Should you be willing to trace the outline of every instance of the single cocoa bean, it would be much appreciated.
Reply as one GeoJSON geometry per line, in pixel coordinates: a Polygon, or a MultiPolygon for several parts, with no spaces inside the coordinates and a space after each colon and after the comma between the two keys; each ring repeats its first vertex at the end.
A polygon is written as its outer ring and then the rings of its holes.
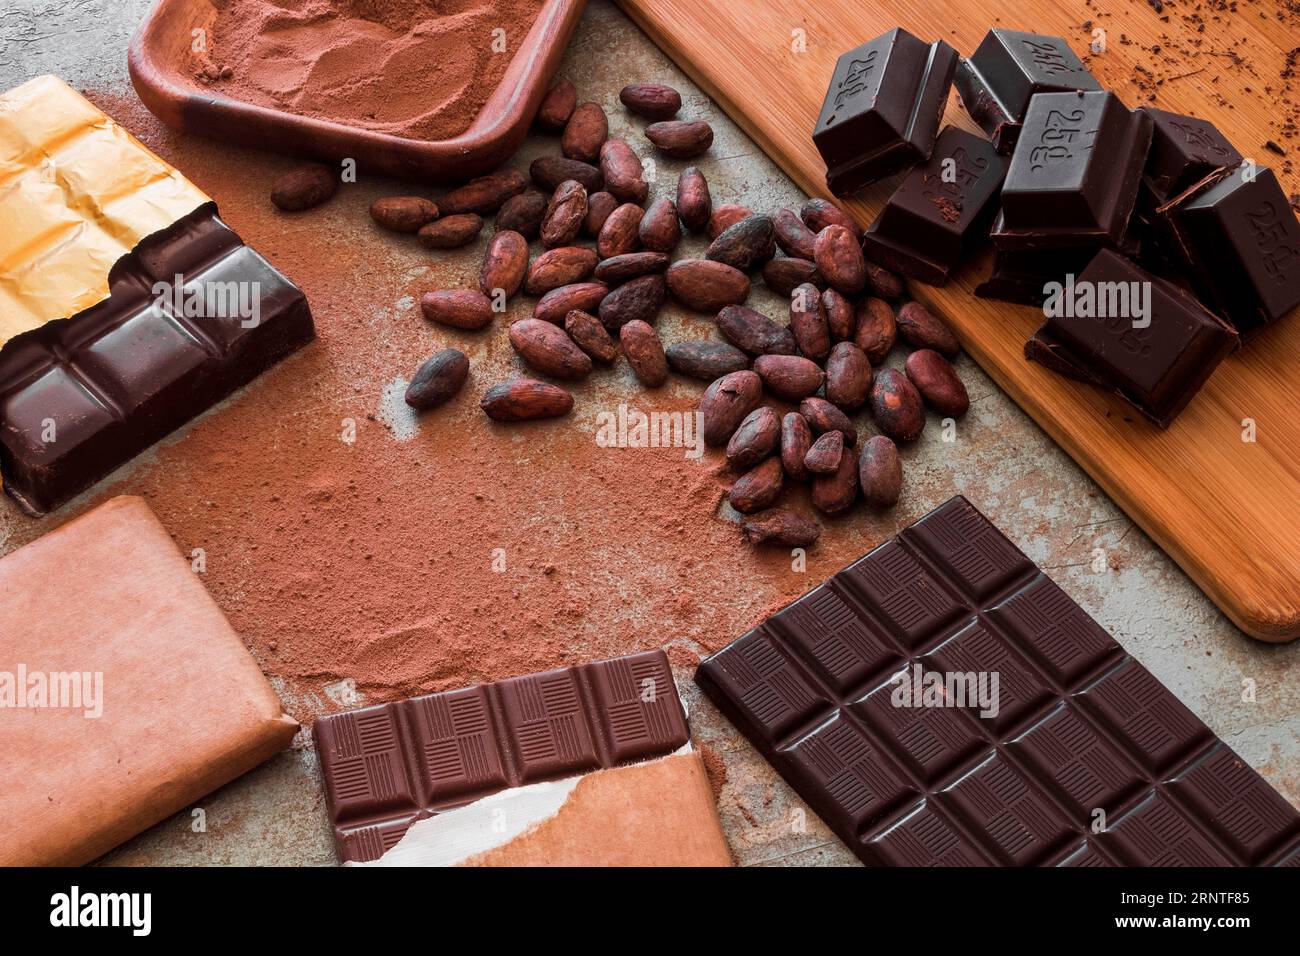
{"type": "Polygon", "coordinates": [[[587,194],[585,188],[576,180],[568,180],[561,184],[551,196],[540,227],[540,236],[544,245],[552,248],[571,244],[577,238],[587,212],[587,194]]]}
{"type": "Polygon", "coordinates": [[[696,233],[707,229],[713,209],[711,195],[707,180],[698,167],[692,166],[683,170],[678,179],[676,204],[681,221],[688,231],[696,233]]]}
{"type": "Polygon", "coordinates": [[[780,209],[773,218],[776,243],[786,255],[794,258],[812,261],[815,257],[815,249],[816,233],[809,229],[796,213],[788,209],[780,209]]]}
{"type": "Polygon", "coordinates": [[[921,303],[913,301],[903,305],[899,311],[897,321],[899,334],[915,349],[932,349],[948,359],[954,359],[960,354],[960,345],[956,337],[944,322],[932,314],[921,303]]]}
{"type": "Polygon", "coordinates": [[[510,422],[562,416],[572,410],[573,396],[565,389],[556,385],[528,378],[518,378],[493,386],[482,398],[480,404],[485,413],[495,421],[510,422]]]}
{"type": "Polygon", "coordinates": [[[726,343],[708,340],[702,340],[674,344],[665,351],[669,366],[678,373],[696,379],[711,382],[728,373],[749,368],[750,358],[742,351],[726,343]]]}
{"type": "Polygon", "coordinates": [[[813,262],[786,256],[772,258],[762,266],[762,275],[765,285],[779,295],[788,296],[801,284],[810,283],[817,287],[824,283],[813,262]]]}
{"type": "Polygon", "coordinates": [[[470,330],[482,329],[491,322],[494,314],[490,300],[480,291],[472,289],[449,289],[426,292],[421,297],[420,304],[423,315],[428,320],[452,327],[470,330]]]}
{"type": "Polygon", "coordinates": [[[966,413],[970,404],[967,391],[952,365],[939,353],[931,349],[919,349],[909,355],[905,363],[906,375],[928,405],[941,415],[959,417],[966,413]]]}
{"type": "Polygon", "coordinates": [[[587,312],[575,309],[567,313],[564,322],[565,330],[577,345],[594,360],[610,365],[617,360],[618,347],[605,328],[596,317],[587,312]]]}
{"type": "Polygon", "coordinates": [[[712,208],[708,222],[706,233],[710,241],[717,239],[725,230],[737,223],[754,215],[754,213],[749,207],[737,204],[724,204],[712,208]]]}
{"type": "Polygon", "coordinates": [[[596,161],[600,154],[601,147],[608,138],[608,122],[604,109],[596,102],[585,102],[576,107],[564,129],[561,139],[561,152],[567,158],[589,163],[596,161]]]}
{"type": "Polygon", "coordinates": [[[433,249],[445,249],[460,248],[474,241],[482,229],[483,221],[479,215],[471,213],[461,213],[446,216],[428,223],[420,228],[417,233],[417,238],[421,245],[433,249]]]}
{"type": "Polygon", "coordinates": [[[675,249],[681,238],[681,233],[676,205],[672,199],[662,198],[652,204],[640,221],[639,234],[641,245],[645,248],[655,252],[668,253],[675,249]]]}
{"type": "Polygon", "coordinates": [[[610,289],[602,282],[582,282],[559,287],[544,294],[534,307],[533,317],[558,325],[562,325],[568,313],[574,309],[592,313],[596,312],[601,301],[610,289]]]}
{"type": "Polygon", "coordinates": [[[865,289],[866,277],[866,268],[859,241],[847,228],[833,223],[818,234],[815,244],[815,261],[819,272],[830,286],[847,295],[854,295],[865,289]]]}
{"type": "Polygon", "coordinates": [[[819,234],[829,225],[840,225],[847,229],[860,241],[862,233],[861,229],[851,217],[832,202],[817,197],[805,202],[800,211],[800,217],[814,234],[819,234]]]}
{"type": "Polygon", "coordinates": [[[666,282],[662,275],[651,275],[632,280],[616,288],[603,299],[599,308],[599,317],[606,328],[613,332],[634,321],[640,321],[650,324],[654,322],[666,299],[666,282]]]}
{"type": "Polygon", "coordinates": [[[857,322],[853,303],[837,290],[825,288],[822,293],[822,301],[827,317],[828,328],[833,342],[852,341],[855,336],[857,322]]]}
{"type": "Polygon", "coordinates": [[[816,396],[805,398],[800,404],[799,412],[808,422],[815,434],[820,435],[828,431],[836,430],[843,433],[846,445],[855,447],[857,439],[856,430],[847,415],[837,407],[825,399],[816,396]]]}
{"type": "Polygon", "coordinates": [[[414,233],[422,226],[436,219],[439,214],[438,206],[429,200],[416,196],[394,196],[381,198],[372,203],[369,210],[372,220],[381,228],[400,233],[414,233]]]}
{"type": "Polygon", "coordinates": [[[588,163],[557,156],[542,156],[530,163],[530,177],[537,186],[549,192],[555,190],[562,182],[573,180],[581,183],[590,194],[600,191],[604,184],[604,177],[600,169],[588,163]]]}
{"type": "Polygon", "coordinates": [[[896,299],[902,297],[906,291],[903,279],[889,270],[867,260],[866,265],[867,288],[871,294],[888,299],[896,299]]]}
{"type": "Polygon", "coordinates": [[[596,268],[594,276],[598,280],[614,286],[643,276],[662,273],[666,270],[670,262],[670,257],[666,254],[658,252],[635,252],[623,254],[602,260],[596,268]]]}
{"type": "Polygon", "coordinates": [[[624,87],[620,92],[619,99],[628,110],[643,117],[653,120],[665,120],[673,118],[681,108],[682,100],[679,92],[668,86],[657,84],[633,84],[624,87]]]}
{"type": "Polygon", "coordinates": [[[724,446],[744,418],[760,404],[762,396],[762,381],[754,371],[743,370],[724,375],[709,385],[700,401],[701,429],[706,444],[711,447],[724,446]]]}
{"type": "MultiPolygon", "coordinates": [[[[548,250],[537,257],[529,268],[524,287],[529,295],[542,295],[564,286],[579,283],[591,275],[598,261],[596,253],[592,250],[581,247],[569,246],[548,250]]],[[[558,321],[562,321],[562,313],[558,321]]]]}
{"type": "Polygon", "coordinates": [[[597,250],[601,259],[610,258],[635,251],[639,243],[639,227],[645,211],[635,203],[625,203],[615,209],[606,220],[600,231],[597,241],[597,250]]]}
{"type": "Polygon", "coordinates": [[[564,380],[578,380],[586,377],[592,370],[592,359],[558,326],[535,318],[524,318],[512,323],[509,328],[509,340],[513,348],[528,365],[544,374],[564,380]]]}
{"type": "Polygon", "coordinates": [[[750,290],[750,281],[743,272],[725,264],[705,259],[682,259],[670,265],[666,273],[668,288],[675,298],[688,308],[701,312],[715,312],[727,305],[741,303],[747,298],[750,290]]]}
{"type": "Polygon", "coordinates": [[[854,342],[866,355],[869,361],[874,365],[880,365],[893,349],[897,334],[897,325],[894,310],[887,301],[869,295],[858,302],[855,315],[856,327],[854,342]]]}
{"type": "Polygon", "coordinates": [[[467,357],[459,350],[448,348],[437,353],[423,363],[412,378],[405,393],[405,402],[411,407],[421,411],[430,409],[445,402],[459,392],[468,378],[469,364],[467,357]]]}
{"type": "Polygon", "coordinates": [[[783,508],[773,508],[745,518],[741,523],[742,532],[747,541],[754,545],[767,544],[792,548],[807,548],[815,544],[820,536],[821,528],[815,521],[783,508]]]}
{"type": "Polygon", "coordinates": [[[502,231],[495,234],[489,242],[481,268],[479,280],[480,290],[491,299],[499,288],[508,300],[518,292],[528,271],[529,255],[528,241],[522,234],[512,231],[502,231]]]}
{"type": "Polygon", "coordinates": [[[320,205],[334,196],[338,189],[339,180],[332,168],[318,163],[307,163],[290,169],[275,180],[271,190],[271,201],[280,210],[290,212],[302,211],[320,205]]]}
{"type": "Polygon", "coordinates": [[[775,254],[774,229],[771,217],[755,215],[744,219],[725,229],[710,245],[706,253],[706,259],[723,262],[746,273],[771,259],[775,254]]]}
{"type": "Polygon", "coordinates": [[[828,401],[847,412],[855,411],[865,405],[869,398],[874,373],[866,354],[851,342],[840,342],[833,347],[826,363],[826,377],[825,396],[828,401]]]}
{"type": "Polygon", "coordinates": [[[806,481],[810,476],[804,461],[814,442],[813,434],[807,419],[800,412],[789,412],[782,419],[780,451],[783,466],[788,476],[794,481],[806,481]]]}
{"type": "Polygon", "coordinates": [[[839,431],[831,431],[823,434],[815,441],[805,456],[804,465],[807,471],[814,475],[833,475],[839,468],[841,458],[844,453],[844,440],[843,433],[839,431]]]}
{"type": "Polygon", "coordinates": [[[594,239],[598,237],[601,229],[611,214],[620,204],[617,198],[607,191],[599,191],[588,196],[588,211],[583,223],[582,234],[594,239]]]}
{"type": "Polygon", "coordinates": [[[784,476],[779,457],[772,456],[760,463],[740,477],[733,485],[729,494],[729,502],[736,511],[747,514],[761,511],[772,505],[779,496],[782,489],[784,476]]]}
{"type": "Polygon", "coordinates": [[[713,144],[714,134],[710,125],[703,121],[692,121],[670,120],[653,123],[645,129],[645,135],[659,150],[670,157],[682,159],[692,158],[706,152],[713,144]]]}
{"type": "Polygon", "coordinates": [[[727,444],[725,455],[729,466],[738,471],[745,471],[767,458],[777,450],[781,435],[781,420],[776,411],[769,406],[763,406],[750,413],[741,423],[727,444]]]}
{"type": "Polygon", "coordinates": [[[855,456],[846,452],[841,454],[836,471],[832,474],[814,476],[810,497],[814,507],[825,514],[834,516],[844,513],[851,509],[857,498],[858,490],[858,468],[855,456]]]}
{"type": "Polygon", "coordinates": [[[607,190],[622,202],[640,204],[645,202],[649,188],[645,178],[641,160],[625,141],[618,139],[606,140],[600,151],[600,168],[605,180],[607,190]]]}
{"type": "Polygon", "coordinates": [[[820,293],[816,286],[810,283],[803,283],[790,293],[790,328],[801,353],[814,361],[823,362],[829,356],[831,348],[829,328],[820,293]]]}
{"type": "Polygon", "coordinates": [[[800,356],[780,354],[763,354],[754,359],[753,370],[758,373],[766,388],[778,396],[791,401],[798,401],[813,394],[822,386],[825,376],[823,370],[812,360],[800,356]]]}
{"type": "Polygon", "coordinates": [[[536,123],[540,128],[549,132],[562,132],[569,121],[577,105],[577,93],[575,85],[566,79],[560,79],[552,86],[543,99],[538,111],[536,123]]]}
{"type": "Polygon", "coordinates": [[[865,499],[872,508],[883,509],[893,507],[897,502],[901,492],[902,470],[896,445],[891,439],[883,435],[876,435],[864,444],[858,466],[860,484],[865,499]]]}
{"type": "Polygon", "coordinates": [[[514,170],[504,170],[473,179],[464,185],[446,194],[438,204],[443,215],[470,213],[483,214],[496,212],[508,199],[525,191],[528,181],[522,174],[514,170]]]}
{"type": "Polygon", "coordinates": [[[512,197],[504,203],[497,215],[495,223],[497,231],[514,231],[530,240],[539,238],[540,226],[548,205],[548,198],[538,190],[528,190],[516,196],[512,197]]]}
{"type": "Polygon", "coordinates": [[[925,425],[925,415],[920,394],[904,374],[896,369],[886,368],[878,374],[871,393],[871,409],[874,420],[883,433],[897,442],[908,442],[918,439],[925,425]]]}
{"type": "Polygon", "coordinates": [[[633,320],[622,325],[619,331],[620,343],[634,373],[643,385],[650,388],[662,386],[668,379],[668,366],[661,340],[653,328],[643,320],[633,320]]]}
{"type": "Polygon", "coordinates": [[[727,340],[752,356],[759,356],[767,354],[794,355],[797,346],[794,337],[789,329],[763,314],[744,306],[728,305],[719,310],[715,320],[717,326],[727,340]]]}

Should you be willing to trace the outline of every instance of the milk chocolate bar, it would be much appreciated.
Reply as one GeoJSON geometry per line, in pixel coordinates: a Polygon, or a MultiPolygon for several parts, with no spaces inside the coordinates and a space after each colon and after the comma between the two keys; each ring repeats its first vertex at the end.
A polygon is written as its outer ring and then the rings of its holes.
{"type": "Polygon", "coordinates": [[[869,865],[1273,865],[1295,860],[1300,846],[1300,814],[1133,658],[963,497],[955,497],[699,665],[695,681],[854,853],[869,865]]]}
{"type": "Polygon", "coordinates": [[[671,753],[689,741],[686,719],[665,654],[659,650],[370,707],[318,719],[313,732],[341,859],[359,861],[376,860],[395,845],[414,822],[509,788],[580,775],[593,770],[624,765],[671,753]]]}
{"type": "Polygon", "coordinates": [[[940,126],[958,57],[954,49],[942,40],[927,44],[899,27],[839,57],[812,138],[827,165],[827,185],[835,195],[846,195],[929,157],[940,126]]]}

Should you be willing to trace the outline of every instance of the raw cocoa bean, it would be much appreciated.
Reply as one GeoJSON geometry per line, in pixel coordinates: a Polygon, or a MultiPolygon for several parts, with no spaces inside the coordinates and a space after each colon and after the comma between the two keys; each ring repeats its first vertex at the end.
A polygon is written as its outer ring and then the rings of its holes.
{"type": "Polygon", "coordinates": [[[869,397],[873,378],[873,369],[865,353],[851,342],[839,342],[831,351],[826,363],[826,377],[825,396],[828,401],[847,412],[852,412],[865,405],[869,397]]]}
{"type": "Polygon", "coordinates": [[[381,228],[400,233],[414,233],[422,226],[436,219],[439,214],[438,206],[429,200],[416,196],[394,196],[381,198],[372,203],[369,210],[372,220],[381,228]]]}
{"type": "Polygon", "coordinates": [[[598,159],[601,147],[608,137],[608,122],[604,109],[596,102],[585,102],[575,108],[564,129],[561,140],[561,151],[566,158],[591,163],[598,159]]]}
{"type": "Polygon", "coordinates": [[[602,301],[599,307],[599,317],[604,326],[613,333],[630,322],[639,321],[649,324],[654,322],[666,298],[666,282],[662,275],[650,275],[629,281],[610,292],[602,301]]]}
{"type": "MultiPolygon", "coordinates": [[[[528,270],[524,288],[529,295],[542,295],[564,286],[580,283],[592,274],[598,260],[595,251],[581,247],[569,246],[548,250],[537,257],[528,270]]],[[[563,313],[558,319],[562,321],[563,313]]]]}
{"type": "Polygon", "coordinates": [[[742,532],[748,542],[755,545],[768,544],[784,547],[812,547],[820,537],[820,526],[814,521],[785,508],[773,508],[745,518],[741,523],[742,532]]]}
{"type": "Polygon", "coordinates": [[[784,477],[780,459],[774,456],[768,458],[740,477],[733,485],[729,494],[729,502],[736,511],[747,514],[761,511],[772,505],[779,496],[782,489],[784,477]]]}
{"type": "Polygon", "coordinates": [[[482,398],[480,404],[486,414],[495,421],[510,422],[562,416],[569,412],[573,405],[572,395],[565,389],[559,386],[528,378],[518,378],[493,386],[482,398]]]}
{"type": "Polygon", "coordinates": [[[841,458],[844,453],[844,437],[841,431],[829,431],[820,436],[813,444],[805,456],[804,465],[808,472],[814,475],[826,475],[833,474],[838,470],[841,458]]]}
{"type": "Polygon", "coordinates": [[[480,272],[479,283],[481,292],[491,298],[499,288],[508,300],[518,292],[528,271],[529,259],[528,241],[522,234],[512,231],[500,231],[489,242],[480,272]]]}
{"type": "Polygon", "coordinates": [[[338,189],[339,182],[333,168],[317,163],[307,163],[292,168],[276,179],[271,188],[271,201],[280,210],[290,212],[301,211],[318,206],[334,196],[338,189]]]}
{"type": "Polygon", "coordinates": [[[818,397],[807,397],[800,404],[799,412],[808,422],[813,432],[818,435],[834,430],[842,432],[847,446],[855,446],[857,439],[856,430],[847,415],[837,407],[825,399],[818,397]]]}
{"type": "Polygon", "coordinates": [[[482,228],[483,220],[479,215],[472,213],[461,213],[446,216],[428,223],[420,228],[417,233],[417,239],[425,248],[440,249],[460,248],[475,240],[482,228]]]}
{"type": "Polygon", "coordinates": [[[676,204],[682,224],[693,233],[707,229],[712,211],[712,201],[708,183],[703,173],[694,165],[683,170],[678,179],[676,204]]]}
{"type": "Polygon", "coordinates": [[[650,388],[662,386],[668,379],[668,366],[661,340],[653,328],[645,321],[634,319],[621,326],[619,333],[622,348],[634,373],[643,385],[650,388]]]}
{"type": "Polygon", "coordinates": [[[707,122],[697,120],[692,121],[671,120],[653,123],[645,129],[645,135],[659,150],[670,157],[682,159],[695,157],[707,151],[713,143],[714,135],[712,128],[707,122]]]}
{"type": "Polygon", "coordinates": [[[635,251],[639,243],[639,227],[645,211],[635,203],[625,203],[615,209],[606,220],[600,231],[597,241],[597,250],[601,259],[610,258],[635,251]]]}
{"type": "Polygon", "coordinates": [[[473,179],[464,185],[446,194],[438,204],[443,215],[470,213],[483,214],[495,212],[510,198],[523,192],[527,187],[527,179],[516,170],[504,170],[473,179]]]}
{"type": "Polygon", "coordinates": [[[902,278],[894,273],[878,265],[867,260],[866,265],[867,289],[871,294],[888,299],[896,299],[902,297],[905,292],[905,285],[902,278]]]}
{"type": "Polygon", "coordinates": [[[872,508],[885,509],[895,505],[901,493],[902,471],[896,444],[885,435],[877,435],[868,440],[864,445],[858,466],[860,484],[865,499],[872,508]]]}
{"type": "Polygon", "coordinates": [[[813,433],[806,418],[800,412],[789,412],[782,419],[780,451],[783,466],[788,476],[793,480],[804,481],[810,477],[804,463],[805,458],[814,442],[813,433]]]}
{"type": "Polygon", "coordinates": [[[744,352],[726,343],[708,340],[702,340],[674,344],[665,351],[669,366],[678,373],[696,379],[711,382],[728,373],[749,368],[750,358],[744,352]]]}
{"type": "Polygon", "coordinates": [[[920,394],[904,374],[896,369],[889,368],[883,370],[877,377],[871,393],[871,409],[874,420],[883,433],[897,442],[909,442],[918,438],[922,432],[925,424],[925,415],[920,394]]]}
{"type": "Polygon", "coordinates": [[[568,312],[576,309],[591,313],[596,312],[601,301],[610,289],[602,282],[584,282],[564,286],[554,289],[542,296],[534,308],[533,317],[558,325],[562,325],[568,312]]]}
{"type": "Polygon", "coordinates": [[[594,274],[596,279],[614,286],[647,275],[663,273],[670,263],[670,257],[666,254],[658,252],[635,252],[623,254],[603,260],[597,266],[594,274]]]}
{"type": "Polygon", "coordinates": [[[866,355],[869,361],[874,365],[880,365],[893,349],[897,334],[897,325],[894,310],[887,301],[871,296],[860,299],[855,312],[856,326],[854,342],[866,355]]]}
{"type": "Polygon", "coordinates": [[[437,353],[423,363],[412,378],[405,393],[405,402],[411,407],[421,411],[430,409],[445,402],[459,392],[468,378],[469,364],[467,357],[459,350],[448,348],[437,353]]]}
{"type": "Polygon", "coordinates": [[[812,261],[815,257],[815,246],[816,234],[806,226],[797,214],[788,209],[780,209],[773,218],[776,243],[786,255],[794,258],[812,261]]]}
{"type": "Polygon", "coordinates": [[[745,471],[767,458],[777,450],[781,435],[781,421],[776,411],[769,406],[763,406],[750,413],[741,423],[727,444],[725,455],[729,466],[738,471],[745,471]]]}
{"type": "Polygon", "coordinates": [[[919,349],[908,356],[905,365],[906,375],[928,405],[941,415],[959,417],[965,414],[970,407],[968,393],[952,365],[939,353],[931,349],[919,349]]]}
{"type": "Polygon", "coordinates": [[[641,160],[625,141],[618,139],[606,140],[600,151],[600,169],[603,174],[607,190],[621,201],[639,204],[644,203],[648,195],[649,186],[645,179],[641,160]]]}
{"type": "Polygon", "coordinates": [[[583,223],[582,234],[594,239],[598,237],[601,229],[611,214],[620,204],[617,198],[607,191],[599,191],[588,195],[588,211],[583,223]]]}
{"type": "Polygon", "coordinates": [[[662,198],[651,205],[642,218],[639,227],[640,242],[643,247],[654,252],[669,253],[677,246],[681,238],[681,233],[676,205],[672,199],[662,198]]]}
{"type": "Polygon", "coordinates": [[[476,330],[485,327],[492,321],[493,312],[490,300],[480,291],[472,289],[448,289],[423,293],[420,301],[421,311],[426,319],[445,325],[461,329],[476,330]]]}
{"type": "Polygon", "coordinates": [[[854,454],[842,453],[836,471],[832,474],[814,476],[810,497],[814,507],[827,515],[840,515],[851,509],[856,500],[858,492],[858,469],[854,454]]]}
{"type": "Polygon", "coordinates": [[[825,361],[830,354],[831,348],[829,328],[820,293],[816,286],[810,283],[803,283],[792,291],[790,297],[790,327],[800,351],[804,356],[819,362],[825,361]]]}
{"type": "Polygon", "coordinates": [[[540,128],[549,132],[562,132],[567,124],[575,109],[577,102],[577,93],[575,85],[566,79],[561,79],[552,86],[543,99],[538,111],[536,123],[540,128]]]}
{"type": "Polygon", "coordinates": [[[726,229],[708,247],[706,258],[715,261],[719,261],[745,272],[762,265],[775,255],[775,247],[773,223],[770,217],[755,215],[739,221],[726,229]]]}
{"type": "Polygon", "coordinates": [[[540,236],[544,245],[552,248],[571,244],[577,237],[587,212],[587,194],[585,188],[576,180],[569,180],[562,183],[551,196],[540,227],[540,236]]]}
{"type": "Polygon", "coordinates": [[[666,120],[674,117],[681,108],[682,100],[679,92],[668,86],[657,84],[633,84],[624,87],[620,92],[619,99],[628,110],[643,117],[653,120],[666,120]]]}
{"type": "Polygon", "coordinates": [[[815,242],[815,261],[819,272],[830,286],[846,295],[856,295],[866,287],[866,267],[859,241],[846,227],[832,224],[819,233],[815,242]]]}
{"type": "Polygon", "coordinates": [[[749,279],[743,272],[721,263],[705,259],[682,259],[670,265],[666,273],[668,288],[676,299],[688,308],[701,312],[716,312],[725,306],[743,302],[748,296],[750,289],[749,279]]]}
{"type": "Polygon", "coordinates": [[[810,283],[817,286],[823,283],[814,262],[806,260],[783,256],[774,258],[763,264],[762,273],[764,283],[777,294],[787,296],[791,294],[795,288],[804,283],[810,283]]]}
{"type": "Polygon", "coordinates": [[[591,164],[558,156],[542,156],[530,163],[530,177],[537,186],[549,192],[557,188],[563,181],[572,180],[580,182],[590,195],[598,191],[604,186],[604,177],[600,169],[591,164]]]}
{"type": "Polygon", "coordinates": [[[766,388],[778,396],[791,401],[798,401],[813,394],[822,386],[825,376],[823,370],[812,360],[800,356],[780,354],[765,354],[755,358],[753,370],[758,373],[766,388]]]}
{"type": "Polygon", "coordinates": [[[856,238],[861,239],[861,229],[851,217],[832,202],[818,198],[813,198],[804,203],[800,211],[800,217],[814,234],[818,234],[828,225],[840,225],[848,229],[856,238]]]}
{"type": "Polygon", "coordinates": [[[822,302],[826,312],[829,331],[833,342],[852,341],[855,336],[857,322],[853,304],[841,293],[834,289],[826,288],[822,292],[822,302]]]}
{"type": "Polygon", "coordinates": [[[548,198],[538,190],[528,190],[519,195],[510,198],[503,205],[497,215],[495,224],[498,231],[515,231],[530,240],[538,238],[540,231],[540,226],[548,204],[548,198]]]}
{"type": "Polygon", "coordinates": [[[754,371],[742,370],[722,376],[709,385],[700,401],[701,429],[706,444],[711,447],[724,446],[744,418],[760,404],[762,396],[762,381],[754,371]]]}
{"type": "Polygon", "coordinates": [[[761,313],[742,305],[728,305],[719,310],[715,320],[717,326],[727,340],[753,357],[768,354],[794,355],[797,346],[794,337],[789,329],[761,313]]]}
{"type": "Polygon", "coordinates": [[[618,347],[605,328],[596,317],[587,312],[575,309],[567,313],[564,322],[565,330],[577,345],[594,360],[607,364],[615,363],[618,353],[618,347]]]}
{"type": "Polygon", "coordinates": [[[915,349],[932,349],[948,359],[955,359],[960,352],[960,345],[956,337],[944,322],[932,314],[921,303],[913,301],[905,304],[899,311],[897,322],[899,334],[915,349]]]}
{"type": "Polygon", "coordinates": [[[712,208],[707,226],[706,234],[711,241],[719,237],[726,229],[739,222],[754,215],[753,211],[749,207],[737,204],[724,204],[712,208]]]}
{"type": "Polygon", "coordinates": [[[509,340],[513,348],[528,365],[544,374],[564,380],[578,380],[586,377],[592,370],[592,359],[557,325],[533,318],[523,318],[511,324],[509,330],[509,340]]]}

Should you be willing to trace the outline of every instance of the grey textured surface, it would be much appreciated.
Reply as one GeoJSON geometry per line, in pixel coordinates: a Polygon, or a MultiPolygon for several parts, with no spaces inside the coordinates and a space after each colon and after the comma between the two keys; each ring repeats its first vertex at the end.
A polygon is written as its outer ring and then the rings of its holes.
{"type": "MultiPolygon", "coordinates": [[[[907,480],[916,504],[896,517],[901,524],[920,515],[921,505],[965,491],[1117,639],[1295,804],[1300,805],[1300,697],[1295,688],[1300,645],[1268,646],[1243,636],[1216,608],[969,359],[959,367],[974,402],[952,446],[926,440],[906,455],[907,480]],[[1253,682],[1255,700],[1244,699],[1244,682],[1253,682]],[[1095,564],[1098,553],[1105,555],[1105,569],[1095,564]]],[[[304,731],[296,747],[202,802],[206,830],[197,833],[190,812],[164,822],[106,857],[107,864],[329,864],[335,859],[309,739],[304,731]]],[[[612,108],[618,88],[632,81],[666,82],[683,91],[687,112],[712,121],[718,135],[713,149],[701,163],[717,199],[769,210],[803,201],[788,179],[615,8],[596,1],[588,11],[562,68],[585,97],[598,97],[612,108]]],[[[854,859],[689,682],[689,670],[677,671],[698,743],[720,755],[727,771],[718,806],[736,859],[741,865],[825,865],[854,863],[854,859]]],[[[5,89],[40,73],[55,72],[77,87],[126,89],[125,45],[150,0],[6,0],[0,19],[0,83],[5,89]]],[[[625,116],[610,108],[615,133],[629,125],[625,116]]],[[[756,302],[777,315],[774,296],[756,302]]],[[[525,152],[554,148],[532,141],[525,152]]],[[[8,550],[0,521],[0,552],[8,550]]]]}

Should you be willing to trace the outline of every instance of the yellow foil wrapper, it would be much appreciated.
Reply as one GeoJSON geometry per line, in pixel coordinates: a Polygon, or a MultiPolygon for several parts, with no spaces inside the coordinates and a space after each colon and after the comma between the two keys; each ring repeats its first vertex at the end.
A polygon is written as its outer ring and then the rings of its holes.
{"type": "Polygon", "coordinates": [[[42,75],[0,96],[0,346],[15,336],[56,319],[67,318],[109,297],[109,269],[140,241],[210,201],[206,195],[58,77],[42,75]]]}

